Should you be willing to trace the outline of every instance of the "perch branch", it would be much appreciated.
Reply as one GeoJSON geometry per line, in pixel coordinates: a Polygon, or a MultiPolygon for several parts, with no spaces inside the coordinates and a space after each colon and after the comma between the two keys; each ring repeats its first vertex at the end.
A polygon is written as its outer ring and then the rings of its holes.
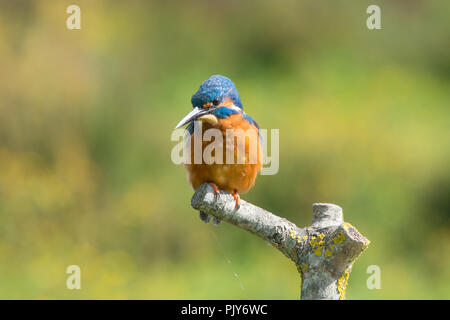
{"type": "Polygon", "coordinates": [[[194,209],[203,211],[213,216],[250,232],[269,242],[295,263],[302,279],[301,299],[343,299],[349,275],[353,264],[357,257],[367,248],[370,241],[363,236],[350,224],[343,221],[342,209],[337,205],[321,203],[313,204],[313,217],[311,225],[305,228],[299,228],[293,223],[287,220],[242,200],[239,210],[235,210],[235,201],[232,195],[223,191],[216,195],[212,187],[207,183],[197,189],[191,200],[191,204],[194,209]]]}

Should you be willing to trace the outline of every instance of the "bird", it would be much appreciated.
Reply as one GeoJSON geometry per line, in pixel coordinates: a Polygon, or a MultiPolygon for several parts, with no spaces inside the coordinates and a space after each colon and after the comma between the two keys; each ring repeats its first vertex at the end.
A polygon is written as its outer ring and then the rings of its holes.
{"type": "MultiPolygon", "coordinates": [[[[194,190],[207,182],[213,187],[216,197],[222,190],[232,194],[235,200],[235,211],[240,209],[240,194],[246,193],[254,185],[257,175],[261,169],[263,160],[262,149],[262,139],[261,130],[257,122],[250,116],[244,112],[240,96],[233,81],[224,75],[212,75],[202,83],[197,91],[191,98],[192,110],[176,125],[176,129],[188,124],[185,137],[185,142],[190,144],[190,161],[183,163],[187,171],[188,181],[194,190]],[[209,163],[202,159],[199,163],[195,161],[194,147],[196,139],[201,140],[202,156],[207,149],[210,142],[203,138],[208,129],[217,129],[218,135],[212,142],[217,142],[218,148],[210,153],[217,158],[215,162],[209,163]],[[237,138],[227,140],[227,136],[231,131],[237,138]],[[244,138],[239,138],[238,132],[245,132],[244,138]],[[201,130],[195,130],[195,124],[201,125],[201,130]]],[[[200,219],[206,223],[210,222],[211,216],[200,210],[200,219]]],[[[214,217],[213,224],[218,225],[221,221],[214,217]]]]}

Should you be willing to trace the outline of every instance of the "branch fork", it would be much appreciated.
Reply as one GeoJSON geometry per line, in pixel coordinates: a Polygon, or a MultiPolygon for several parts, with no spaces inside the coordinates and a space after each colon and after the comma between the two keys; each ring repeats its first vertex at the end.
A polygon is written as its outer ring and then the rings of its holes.
{"type": "Polygon", "coordinates": [[[235,201],[232,195],[223,191],[216,195],[211,186],[206,183],[198,188],[191,199],[191,204],[194,209],[203,211],[219,219],[234,225],[254,234],[270,243],[295,263],[302,279],[301,294],[301,299],[328,299],[333,300],[344,299],[348,279],[354,262],[358,257],[368,246],[370,241],[359,233],[352,225],[343,221],[342,209],[338,205],[323,203],[313,203],[313,217],[311,225],[305,228],[299,228],[293,223],[241,199],[240,209],[235,210],[235,201]]]}

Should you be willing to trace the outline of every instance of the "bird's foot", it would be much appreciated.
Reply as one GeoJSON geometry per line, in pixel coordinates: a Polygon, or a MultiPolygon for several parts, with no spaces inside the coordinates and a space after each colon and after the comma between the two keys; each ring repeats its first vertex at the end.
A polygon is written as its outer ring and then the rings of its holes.
{"type": "Polygon", "coordinates": [[[214,198],[216,202],[218,198],[218,197],[220,193],[220,189],[219,188],[215,183],[211,182],[209,184],[214,190],[214,198]]]}
{"type": "Polygon", "coordinates": [[[214,190],[214,192],[216,195],[220,193],[220,189],[219,188],[215,183],[211,182],[209,184],[214,190]]]}
{"type": "MultiPolygon", "coordinates": [[[[200,211],[199,214],[201,220],[206,223],[209,223],[211,219],[211,216],[206,213],[202,211],[200,211]]],[[[214,183],[213,182],[209,182],[209,184],[214,190],[215,201],[216,199],[217,201],[218,194],[219,196],[220,191],[219,187],[214,183]]],[[[221,221],[222,220],[216,219],[218,218],[213,217],[213,224],[217,226],[221,221]]]]}
{"type": "Polygon", "coordinates": [[[238,190],[234,190],[233,194],[232,194],[235,200],[235,209],[236,211],[239,210],[240,206],[240,197],[237,191],[238,190]]]}

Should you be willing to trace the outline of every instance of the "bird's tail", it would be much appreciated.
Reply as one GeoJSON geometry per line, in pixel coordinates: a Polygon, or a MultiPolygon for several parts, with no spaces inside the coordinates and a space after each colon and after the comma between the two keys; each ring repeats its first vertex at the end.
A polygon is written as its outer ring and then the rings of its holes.
{"type": "MultiPolygon", "coordinates": [[[[211,219],[211,216],[202,211],[200,211],[199,214],[200,219],[204,222],[207,223],[209,223],[211,219]]],[[[221,220],[218,219],[214,217],[213,220],[213,224],[216,225],[220,224],[221,220]]]]}
{"type": "Polygon", "coordinates": [[[202,211],[200,211],[199,214],[200,219],[204,222],[207,223],[209,223],[211,218],[209,215],[202,211]]]}

